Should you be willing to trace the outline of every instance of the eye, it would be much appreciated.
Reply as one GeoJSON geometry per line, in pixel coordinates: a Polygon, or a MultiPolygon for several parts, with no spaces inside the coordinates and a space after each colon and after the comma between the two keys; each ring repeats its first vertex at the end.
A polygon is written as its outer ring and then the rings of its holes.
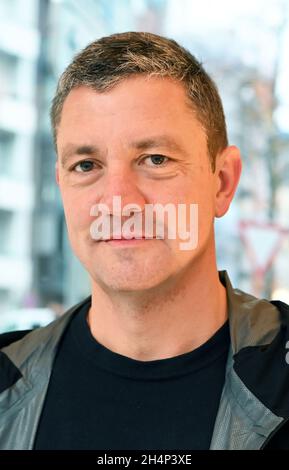
{"type": "Polygon", "coordinates": [[[157,154],[153,155],[149,155],[142,160],[146,161],[151,162],[146,164],[151,167],[157,167],[164,166],[164,164],[170,159],[167,157],[162,155],[157,154]]]}
{"type": "Polygon", "coordinates": [[[94,162],[89,160],[83,160],[73,167],[72,170],[78,172],[90,172],[94,167],[94,162]]]}

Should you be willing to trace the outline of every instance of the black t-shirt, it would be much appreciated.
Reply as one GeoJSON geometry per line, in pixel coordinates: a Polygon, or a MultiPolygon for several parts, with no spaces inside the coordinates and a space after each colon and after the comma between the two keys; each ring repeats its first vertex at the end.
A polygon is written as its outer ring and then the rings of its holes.
{"type": "Polygon", "coordinates": [[[35,440],[34,449],[104,450],[184,450],[205,449],[209,448],[224,381],[226,360],[230,341],[228,321],[205,344],[190,352],[170,358],[151,361],[143,361],[135,360],[111,351],[94,339],[89,329],[86,319],[89,306],[86,304],[72,319],[61,341],[55,361],[35,440]]]}

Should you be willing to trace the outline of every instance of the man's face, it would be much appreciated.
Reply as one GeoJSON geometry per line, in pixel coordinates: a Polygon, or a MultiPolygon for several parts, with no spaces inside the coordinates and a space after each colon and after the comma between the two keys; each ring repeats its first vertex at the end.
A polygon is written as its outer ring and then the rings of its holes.
{"type": "Polygon", "coordinates": [[[215,176],[212,172],[208,156],[205,132],[188,104],[186,94],[182,85],[169,79],[139,77],[126,79],[108,92],[100,93],[86,87],[80,87],[71,91],[65,101],[58,131],[57,143],[58,153],[57,176],[62,196],[70,241],[74,251],[94,281],[111,289],[136,291],[155,287],[191,269],[205,252],[212,247],[215,206],[215,176]],[[144,239],[133,242],[119,241],[96,241],[91,237],[90,230],[93,219],[90,213],[92,206],[101,202],[112,208],[113,196],[121,196],[122,206],[131,203],[136,204],[144,210],[145,204],[187,204],[198,204],[198,243],[196,249],[180,250],[180,239],[144,239]]]}

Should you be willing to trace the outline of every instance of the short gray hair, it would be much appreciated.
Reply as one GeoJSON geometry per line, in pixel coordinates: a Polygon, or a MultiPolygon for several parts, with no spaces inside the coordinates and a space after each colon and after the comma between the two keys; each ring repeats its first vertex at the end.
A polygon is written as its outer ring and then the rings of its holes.
{"type": "Polygon", "coordinates": [[[108,91],[123,80],[133,75],[140,74],[150,76],[168,77],[180,82],[184,85],[191,105],[200,123],[206,132],[208,149],[212,170],[215,171],[215,162],[217,154],[225,148],[228,144],[226,125],[222,103],[216,85],[204,69],[202,65],[190,52],[173,40],[155,34],[144,32],[125,32],[104,37],[91,43],[79,53],[75,57],[60,77],[51,108],[51,120],[55,145],[57,138],[57,129],[60,122],[63,105],[66,98],[72,89],[81,86],[87,86],[99,92],[108,91]]]}

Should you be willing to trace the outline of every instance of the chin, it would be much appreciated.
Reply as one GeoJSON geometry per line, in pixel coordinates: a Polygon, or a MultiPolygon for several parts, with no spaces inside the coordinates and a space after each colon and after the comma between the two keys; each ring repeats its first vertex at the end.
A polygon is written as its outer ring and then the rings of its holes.
{"type": "Polygon", "coordinates": [[[101,287],[105,290],[118,291],[127,291],[132,292],[143,291],[153,289],[160,285],[167,280],[171,273],[169,269],[163,269],[169,267],[160,266],[156,270],[156,263],[149,263],[149,265],[131,265],[115,263],[110,266],[104,263],[99,262],[92,265],[90,262],[90,266],[86,266],[91,278],[101,287]]]}
{"type": "Polygon", "coordinates": [[[164,280],[166,276],[156,276],[152,274],[151,276],[142,276],[140,272],[131,276],[127,274],[120,276],[110,275],[110,273],[106,273],[106,276],[102,271],[101,275],[98,273],[94,273],[93,277],[96,282],[101,285],[107,289],[114,291],[122,291],[133,292],[149,290],[154,288],[161,284],[164,280]]]}
{"type": "Polygon", "coordinates": [[[143,291],[156,288],[164,283],[175,271],[176,267],[171,256],[168,256],[168,251],[166,247],[160,249],[158,246],[158,250],[147,250],[145,253],[140,251],[123,251],[118,253],[110,252],[106,252],[103,250],[84,250],[78,253],[78,258],[89,274],[92,280],[105,290],[120,291],[128,291],[132,292],[143,291]]]}

